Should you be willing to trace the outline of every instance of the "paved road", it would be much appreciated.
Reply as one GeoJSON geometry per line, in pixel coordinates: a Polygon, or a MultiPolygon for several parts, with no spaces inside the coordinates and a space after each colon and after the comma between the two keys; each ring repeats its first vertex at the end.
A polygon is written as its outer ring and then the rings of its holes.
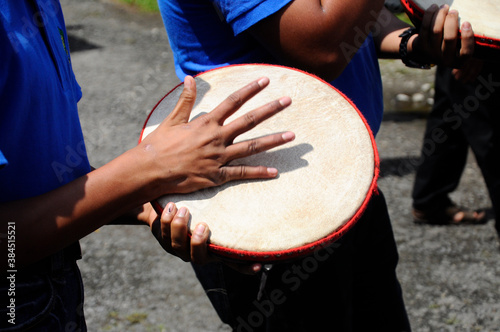
{"type": "MultiPolygon", "coordinates": [[[[431,227],[413,225],[409,213],[411,188],[414,176],[413,166],[419,153],[425,120],[422,113],[394,112],[396,95],[403,92],[411,95],[428,89],[432,79],[432,72],[408,71],[398,63],[386,61],[382,63],[387,108],[385,119],[377,139],[382,161],[382,177],[379,183],[387,198],[400,253],[399,273],[411,321],[415,331],[500,331],[500,253],[492,221],[485,225],[472,227],[431,227]]],[[[159,16],[132,11],[107,0],[62,0],[71,41],[73,66],[85,94],[79,106],[82,123],[92,164],[99,167],[136,144],[141,126],[147,114],[161,97],[179,82],[173,72],[172,56],[159,16]]],[[[229,330],[219,320],[196,280],[190,266],[164,253],[145,227],[122,227],[106,226],[82,240],[84,255],[81,265],[86,289],[86,315],[90,331],[224,331],[229,330]]],[[[490,207],[490,202],[480,173],[471,157],[459,188],[453,197],[459,203],[469,207],[490,207]]]]}

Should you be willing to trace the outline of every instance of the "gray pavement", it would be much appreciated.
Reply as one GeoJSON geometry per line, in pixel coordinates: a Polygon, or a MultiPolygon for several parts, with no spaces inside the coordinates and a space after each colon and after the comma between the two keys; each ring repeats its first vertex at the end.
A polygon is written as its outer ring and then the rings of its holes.
{"type": "MultiPolygon", "coordinates": [[[[411,322],[415,331],[500,331],[500,253],[492,219],[486,225],[465,227],[440,227],[413,225],[410,214],[410,196],[414,175],[415,159],[419,154],[425,121],[425,112],[432,96],[432,71],[408,70],[396,61],[381,61],[385,91],[386,115],[377,140],[381,157],[382,178],[378,182],[387,199],[400,254],[399,273],[411,322]],[[418,112],[408,111],[418,108],[418,112]]],[[[71,41],[73,67],[85,95],[79,105],[81,120],[92,165],[99,167],[135,145],[146,116],[160,98],[179,82],[173,71],[172,55],[159,15],[142,13],[108,0],[61,0],[71,41]]],[[[228,327],[221,323],[195,278],[189,265],[163,252],[145,226],[105,226],[82,240],[84,257],[80,264],[84,279],[86,299],[85,312],[90,331],[227,331],[228,327]]],[[[471,156],[459,188],[453,195],[458,204],[473,208],[491,206],[481,174],[471,156]]]]}

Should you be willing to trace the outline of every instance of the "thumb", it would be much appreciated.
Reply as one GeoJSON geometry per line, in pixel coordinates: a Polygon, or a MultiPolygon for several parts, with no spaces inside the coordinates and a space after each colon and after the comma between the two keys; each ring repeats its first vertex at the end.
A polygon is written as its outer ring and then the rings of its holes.
{"type": "Polygon", "coordinates": [[[175,125],[182,123],[188,123],[190,115],[196,99],[196,84],[194,78],[190,76],[185,76],[183,90],[175,107],[173,111],[169,114],[168,119],[170,124],[175,125]]]}

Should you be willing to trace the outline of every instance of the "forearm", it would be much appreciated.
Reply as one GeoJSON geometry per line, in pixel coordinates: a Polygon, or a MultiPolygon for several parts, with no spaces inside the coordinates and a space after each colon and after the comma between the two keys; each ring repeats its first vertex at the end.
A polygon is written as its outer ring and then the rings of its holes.
{"type": "MultiPolygon", "coordinates": [[[[387,9],[383,8],[381,11],[377,21],[377,25],[379,28],[380,33],[373,34],[375,44],[378,52],[379,58],[399,58],[399,47],[401,39],[400,34],[411,26],[410,25],[400,20],[387,9]]],[[[408,44],[408,52],[412,52],[412,42],[416,36],[412,36],[408,44]]]]}
{"type": "MultiPolygon", "coordinates": [[[[16,227],[16,262],[20,266],[34,262],[61,249],[85,236],[101,226],[108,223],[129,211],[154,198],[154,193],[146,185],[149,181],[144,178],[148,174],[139,170],[142,164],[134,153],[126,153],[108,164],[57,189],[36,197],[4,204],[0,206],[0,218],[3,227],[7,228],[7,222],[14,222],[16,227]]],[[[6,244],[2,241],[2,253],[6,244]]],[[[6,234],[6,228],[0,232],[6,234]]]]}
{"type": "Polygon", "coordinates": [[[154,212],[155,216],[156,213],[150,203],[145,203],[145,204],[132,210],[125,213],[107,223],[107,225],[149,225],[147,221],[149,220],[150,214],[154,212]]]}
{"type": "MultiPolygon", "coordinates": [[[[469,22],[460,22],[459,17],[459,13],[455,10],[450,10],[448,5],[437,6],[433,5],[426,9],[422,19],[418,24],[418,33],[411,36],[407,43],[406,60],[411,60],[417,64],[427,64],[431,63],[438,64],[460,68],[464,63],[468,63],[474,53],[474,34],[471,26],[469,22]]],[[[378,50],[381,57],[398,58],[399,47],[401,40],[400,34],[410,26],[406,23],[400,22],[393,16],[377,39],[378,50]]],[[[379,22],[382,17],[387,10],[385,8],[379,17],[379,22]]]]}
{"type": "MultiPolygon", "coordinates": [[[[292,104],[290,98],[286,97],[271,101],[228,123],[224,123],[239,107],[268,85],[270,80],[263,77],[234,92],[212,111],[189,122],[190,114],[196,99],[196,87],[194,79],[188,76],[178,102],[170,114],[141,143],[104,166],[61,187],[36,197],[0,204],[0,234],[7,234],[8,223],[16,223],[16,263],[20,266],[31,263],[63,248],[103,225],[116,220],[119,216],[159,197],[171,193],[186,193],[222,184],[232,180],[266,179],[275,178],[277,170],[263,166],[230,165],[231,161],[274,148],[294,139],[294,134],[290,132],[270,134],[266,136],[235,143],[234,139],[292,104]]],[[[137,217],[151,226],[157,216],[150,205],[145,205],[143,210],[137,210],[137,217]]],[[[6,252],[7,241],[0,241],[0,252],[6,252]]],[[[2,260],[0,266],[4,267],[6,260],[2,260]]]]}

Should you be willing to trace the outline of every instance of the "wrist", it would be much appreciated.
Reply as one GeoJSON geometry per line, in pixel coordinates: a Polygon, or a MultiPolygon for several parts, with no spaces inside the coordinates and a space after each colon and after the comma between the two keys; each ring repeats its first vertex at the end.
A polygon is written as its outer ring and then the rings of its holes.
{"type": "Polygon", "coordinates": [[[164,181],[161,176],[162,174],[159,170],[154,152],[146,146],[139,145],[129,150],[117,158],[117,163],[120,168],[123,177],[127,182],[129,186],[130,194],[137,198],[140,204],[151,201],[164,194],[164,181]]]}
{"type": "Polygon", "coordinates": [[[418,32],[416,28],[408,28],[398,36],[401,37],[399,49],[399,54],[402,61],[407,67],[413,68],[426,69],[430,69],[433,65],[428,61],[421,56],[418,50],[418,32]]]}
{"type": "Polygon", "coordinates": [[[140,206],[125,213],[108,223],[108,225],[144,225],[151,226],[152,218],[156,217],[156,213],[152,214],[153,210],[151,204],[147,203],[140,206]]]}
{"type": "Polygon", "coordinates": [[[418,54],[418,46],[416,45],[418,37],[418,34],[413,34],[409,39],[407,45],[407,51],[410,58],[416,57],[415,56],[415,54],[418,54]]]}
{"type": "Polygon", "coordinates": [[[162,195],[162,187],[161,183],[165,183],[158,177],[158,172],[154,166],[154,155],[139,145],[132,148],[97,170],[100,174],[99,176],[102,187],[112,189],[104,195],[109,199],[108,206],[113,208],[119,214],[108,224],[121,225],[138,225],[142,224],[150,226],[152,217],[157,215],[149,202],[157,198],[162,195]]]}

